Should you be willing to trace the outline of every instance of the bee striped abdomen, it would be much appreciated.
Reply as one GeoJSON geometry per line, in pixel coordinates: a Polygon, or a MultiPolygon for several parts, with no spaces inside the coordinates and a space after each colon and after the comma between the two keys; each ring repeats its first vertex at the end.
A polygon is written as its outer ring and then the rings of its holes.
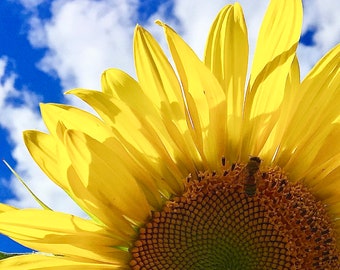
{"type": "Polygon", "coordinates": [[[256,184],[255,177],[253,176],[246,179],[244,186],[244,192],[249,196],[254,196],[256,192],[256,184]]]}
{"type": "Polygon", "coordinates": [[[246,172],[247,176],[246,174],[244,185],[244,189],[245,193],[249,196],[254,196],[256,193],[256,178],[255,176],[259,169],[261,163],[261,159],[258,157],[251,157],[248,162],[245,168],[246,172]]]}

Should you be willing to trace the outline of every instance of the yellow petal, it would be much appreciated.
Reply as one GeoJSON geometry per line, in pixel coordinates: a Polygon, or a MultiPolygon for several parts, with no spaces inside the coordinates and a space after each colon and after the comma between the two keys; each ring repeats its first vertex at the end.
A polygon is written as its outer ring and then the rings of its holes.
{"type": "Polygon", "coordinates": [[[300,0],[285,1],[275,0],[271,1],[260,30],[254,57],[246,99],[244,117],[244,139],[242,147],[243,160],[249,155],[258,155],[280,116],[280,105],[282,104],[285,92],[287,78],[291,71],[291,66],[295,58],[295,52],[300,36],[302,20],[302,4],[300,0]]]}
{"type": "Polygon", "coordinates": [[[188,126],[192,125],[191,131],[199,151],[206,160],[203,160],[210,169],[217,169],[220,165],[221,158],[224,154],[224,150],[227,138],[225,130],[225,125],[220,123],[226,123],[227,119],[226,114],[227,110],[224,92],[217,80],[203,62],[201,62],[189,46],[167,25],[158,22],[164,28],[170,50],[178,71],[189,112],[190,122],[188,126]]]}
{"type": "Polygon", "coordinates": [[[269,136],[265,135],[267,134],[269,126],[266,130],[259,130],[258,132],[263,135],[259,136],[258,140],[259,144],[259,147],[262,147],[261,151],[259,155],[267,164],[273,163],[277,153],[276,154],[277,150],[281,144],[284,133],[292,119],[295,111],[298,106],[300,81],[300,73],[298,60],[296,55],[292,63],[290,72],[287,78],[286,85],[282,102],[280,108],[276,114],[277,119],[275,126],[271,127],[270,134],[269,136]]]}
{"type": "MultiPolygon", "coordinates": [[[[114,132],[104,139],[115,136],[116,138],[122,137],[131,144],[146,155],[155,156],[159,156],[153,144],[155,144],[155,140],[151,143],[146,137],[146,131],[142,131],[143,127],[138,115],[135,115],[127,106],[127,105],[119,100],[114,100],[102,92],[78,89],[68,92],[76,95],[92,106],[106,123],[114,128],[114,132]]],[[[98,139],[95,135],[90,137],[98,139]]]]}
{"type": "Polygon", "coordinates": [[[219,12],[211,28],[207,41],[205,52],[205,62],[218,80],[226,94],[228,105],[228,115],[232,114],[237,116],[239,119],[242,115],[242,110],[244,98],[245,83],[248,63],[248,45],[247,30],[241,6],[237,2],[233,5],[228,5],[219,12]]]}
{"type": "Polygon", "coordinates": [[[41,110],[42,116],[47,127],[51,134],[60,138],[61,141],[63,141],[63,134],[58,134],[57,130],[60,123],[67,129],[73,129],[80,130],[93,137],[97,138],[97,140],[103,140],[109,136],[113,136],[112,135],[111,131],[106,127],[102,121],[93,115],[77,108],[65,105],[57,104],[41,104],[41,110]]]}
{"type": "MultiPolygon", "coordinates": [[[[331,171],[340,167],[340,159],[336,157],[339,155],[340,143],[340,122],[335,123],[331,124],[331,128],[328,134],[318,152],[309,171],[313,171],[317,170],[316,177],[320,177],[323,174],[331,171]]],[[[339,186],[340,184],[340,178],[339,180],[339,186]]]]}
{"type": "Polygon", "coordinates": [[[72,197],[83,210],[94,220],[99,224],[102,224],[109,228],[113,236],[127,243],[135,233],[135,232],[131,226],[131,223],[127,221],[124,217],[122,217],[121,213],[111,208],[111,205],[107,204],[106,200],[102,200],[102,198],[97,196],[99,194],[93,194],[91,189],[89,189],[83,184],[82,179],[80,179],[74,168],[71,165],[66,171],[65,169],[66,176],[69,180],[70,186],[72,193],[72,197]]]}
{"type": "Polygon", "coordinates": [[[64,257],[60,256],[52,256],[36,254],[30,255],[23,255],[11,257],[4,260],[0,260],[0,268],[8,270],[47,270],[61,270],[59,269],[68,270],[86,269],[90,270],[113,269],[123,269],[120,263],[105,263],[95,262],[88,260],[83,260],[75,258],[64,257]]]}
{"type": "MultiPolygon", "coordinates": [[[[156,209],[160,209],[163,203],[157,186],[154,179],[159,179],[160,175],[154,175],[151,170],[147,169],[141,160],[138,160],[136,156],[131,155],[117,138],[111,137],[107,138],[110,142],[109,147],[119,156],[122,163],[124,163],[125,167],[130,169],[131,174],[136,178],[138,183],[148,195],[147,197],[150,204],[156,209]]],[[[123,123],[126,124],[121,128],[117,125],[116,116],[122,112],[114,103],[111,97],[107,94],[96,91],[80,89],[76,89],[68,92],[68,93],[73,94],[80,98],[92,106],[104,121],[118,130],[122,133],[126,126],[127,121],[123,123]]],[[[136,139],[136,132],[128,132],[125,134],[133,134],[132,138],[136,139]]],[[[126,140],[126,135],[120,135],[126,140]]],[[[131,120],[128,125],[132,125],[131,120]]],[[[147,154],[151,154],[149,150],[147,154]]]]}
{"type": "Polygon", "coordinates": [[[177,113],[184,121],[186,118],[185,107],[181,93],[181,88],[175,73],[165,55],[157,43],[148,31],[139,26],[137,26],[135,30],[134,43],[134,55],[136,70],[139,82],[146,94],[160,110],[166,109],[165,110],[173,114],[172,108],[169,108],[170,104],[176,107],[177,110],[181,110],[177,113]]]}
{"type": "Polygon", "coordinates": [[[0,203],[0,213],[7,212],[7,211],[16,210],[17,208],[11,206],[6,204],[0,203]]]}
{"type": "Polygon", "coordinates": [[[32,130],[28,130],[24,132],[24,138],[25,144],[29,151],[31,155],[35,161],[47,176],[66,191],[70,190],[67,182],[63,181],[61,176],[59,162],[61,161],[58,157],[57,143],[54,138],[50,135],[38,131],[32,130]]]}
{"type": "Polygon", "coordinates": [[[218,80],[225,93],[227,101],[227,112],[228,118],[226,124],[226,128],[228,136],[227,146],[225,151],[227,160],[236,161],[240,151],[240,135],[241,122],[243,111],[244,94],[246,77],[248,64],[248,49],[247,30],[241,6],[237,2],[233,5],[229,5],[222,9],[217,16],[211,28],[208,38],[205,51],[205,62],[218,80]]]}
{"type": "Polygon", "coordinates": [[[79,193],[80,186],[77,186],[78,183],[81,184],[78,178],[74,177],[68,177],[72,169],[71,162],[63,145],[52,136],[44,133],[32,130],[24,131],[24,141],[31,155],[35,161],[48,177],[65,191],[82,209],[92,217],[95,215],[88,209],[86,201],[84,205],[84,192],[79,193]]]}
{"type": "MultiPolygon", "coordinates": [[[[292,174],[297,178],[303,178],[306,171],[312,166],[321,162],[315,159],[324,142],[326,137],[333,132],[333,124],[339,116],[340,92],[340,66],[339,62],[340,56],[340,44],[333,49],[319,61],[303,81],[296,97],[296,106],[293,111],[291,121],[287,127],[286,132],[283,136],[281,146],[278,153],[278,163],[287,170],[292,170],[292,174]]],[[[323,160],[327,160],[332,157],[332,152],[329,150],[329,157],[324,157],[323,160]]],[[[336,145],[332,146],[336,148],[337,142],[336,145]]]]}
{"type": "Polygon", "coordinates": [[[118,228],[129,225],[127,221],[119,222],[120,218],[115,218],[112,209],[108,209],[99,198],[95,198],[86,188],[82,183],[77,174],[75,173],[65,147],[52,136],[36,131],[26,131],[24,134],[25,143],[33,158],[44,172],[72,198],[85,212],[95,220],[99,220],[104,224],[112,228],[113,232],[121,237],[126,239],[127,235],[131,234],[132,232],[128,230],[122,231],[118,228]]]}
{"type": "MultiPolygon", "coordinates": [[[[132,155],[147,168],[151,165],[155,167],[148,172],[156,179],[166,179],[173,193],[180,194],[183,189],[182,181],[189,173],[190,168],[195,168],[192,162],[182,151],[176,141],[170,138],[166,128],[157,113],[151,109],[152,104],[146,104],[146,106],[142,106],[143,100],[147,103],[146,97],[139,93],[134,100],[139,100],[135,103],[141,103],[136,106],[132,106],[135,102],[124,103],[120,100],[111,98],[107,95],[98,91],[82,90],[79,89],[69,92],[78,96],[93,107],[107,124],[113,127],[113,135],[121,144],[125,146],[132,155]],[[136,112],[136,107],[143,109],[136,112]],[[149,162],[151,160],[156,162],[149,162]]],[[[185,141],[182,145],[185,146],[185,141]]]]}
{"type": "Polygon", "coordinates": [[[125,252],[113,247],[122,245],[122,242],[113,238],[108,231],[90,221],[86,220],[67,214],[44,210],[32,210],[26,209],[24,210],[10,211],[0,214],[0,231],[16,241],[30,248],[44,252],[69,256],[76,258],[89,259],[101,262],[116,262],[126,257],[125,252]]]}
{"type": "MultiPolygon", "coordinates": [[[[198,154],[196,147],[190,133],[188,131],[191,127],[189,118],[182,95],[182,91],[177,78],[170,64],[162,50],[150,33],[138,25],[135,31],[134,52],[136,69],[139,81],[145,93],[152,102],[158,109],[156,113],[160,114],[167,131],[171,137],[170,139],[178,145],[179,152],[174,155],[178,158],[183,157],[181,162],[189,168],[200,168],[201,158],[198,154]],[[196,164],[186,164],[191,160],[196,164]]],[[[144,111],[137,112],[146,115],[151,105],[145,107],[140,106],[136,108],[143,108],[144,111]]],[[[155,121],[156,127],[160,125],[155,121]]],[[[136,100],[141,100],[141,98],[136,98],[136,100]]]]}
{"type": "MultiPolygon", "coordinates": [[[[261,26],[258,38],[251,72],[250,85],[251,90],[254,86],[255,82],[261,74],[261,78],[267,78],[273,70],[265,70],[266,66],[271,62],[278,57],[285,57],[286,59],[281,59],[281,65],[288,65],[289,69],[292,58],[286,63],[288,59],[287,58],[293,54],[300,38],[303,12],[302,9],[302,1],[298,0],[283,1],[279,0],[271,0],[261,26]]],[[[267,89],[266,96],[275,89],[267,89]]],[[[285,86],[285,77],[282,85],[285,86]]],[[[286,76],[288,72],[287,72],[281,76],[286,76]]],[[[287,71],[287,69],[283,69],[282,71],[287,71]]],[[[265,89],[260,90],[265,92],[265,89]]],[[[277,70],[275,73],[279,73],[277,70]]]]}
{"type": "Polygon", "coordinates": [[[105,142],[101,143],[81,132],[69,130],[66,134],[66,143],[68,152],[75,170],[89,191],[95,196],[107,204],[111,209],[130,219],[140,223],[145,223],[150,214],[150,208],[143,193],[142,193],[135,180],[127,168],[121,163],[120,159],[115,152],[106,145],[105,142]]]}

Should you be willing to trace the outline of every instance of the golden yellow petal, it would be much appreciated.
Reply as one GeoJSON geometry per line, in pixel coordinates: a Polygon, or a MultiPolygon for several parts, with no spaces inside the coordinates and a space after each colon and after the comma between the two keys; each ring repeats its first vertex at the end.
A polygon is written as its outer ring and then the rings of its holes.
{"type": "Polygon", "coordinates": [[[97,219],[103,220],[103,218],[97,210],[93,212],[93,207],[89,207],[88,202],[91,201],[90,205],[97,204],[98,208],[98,201],[95,200],[89,195],[87,190],[79,191],[84,187],[79,179],[76,175],[70,175],[73,169],[71,163],[64,146],[52,136],[38,131],[24,131],[24,137],[25,143],[31,155],[35,161],[48,177],[52,180],[66,192],[88,215],[94,218],[98,215],[97,219]],[[87,200],[91,197],[92,200],[87,200]]]}
{"type": "Polygon", "coordinates": [[[57,104],[41,104],[41,111],[43,119],[48,129],[53,136],[58,136],[62,142],[64,134],[58,134],[57,130],[58,130],[60,123],[67,129],[73,129],[80,130],[91,136],[96,138],[98,140],[103,140],[108,137],[112,135],[111,131],[107,128],[103,122],[93,115],[77,108],[65,105],[57,104]]]}
{"type": "MultiPolygon", "coordinates": [[[[321,162],[326,161],[332,157],[332,151],[324,151],[323,157],[317,156],[324,143],[330,141],[325,141],[333,131],[335,121],[339,116],[340,92],[340,66],[339,62],[340,56],[340,44],[333,49],[319,61],[303,81],[295,99],[296,103],[291,112],[291,121],[287,127],[285,134],[283,135],[281,145],[278,154],[278,163],[287,170],[291,170],[291,172],[297,180],[304,177],[305,172],[321,162]]],[[[336,150],[339,144],[335,139],[329,147],[334,147],[336,150]]]]}
{"type": "MultiPolygon", "coordinates": [[[[125,103],[117,99],[110,98],[105,94],[97,91],[83,90],[74,90],[70,92],[81,98],[95,109],[105,122],[113,128],[113,136],[119,141],[115,144],[123,144],[134,157],[141,163],[150,163],[143,166],[151,167],[155,167],[148,172],[156,179],[165,179],[172,191],[179,195],[183,189],[182,180],[188,175],[190,168],[194,167],[192,160],[183,154],[181,149],[175,140],[169,137],[169,134],[160,117],[152,108],[153,104],[148,103],[145,96],[137,93],[135,100],[139,100],[135,103],[141,102],[136,106],[132,106],[134,102],[125,103]],[[149,162],[151,160],[156,162],[149,162]]],[[[182,138],[183,142],[183,146],[185,146],[185,142],[182,138]]]]}
{"type": "Polygon", "coordinates": [[[120,158],[111,148],[107,146],[105,142],[101,143],[79,131],[68,130],[66,134],[66,144],[69,155],[75,170],[88,190],[95,196],[110,207],[114,211],[130,219],[139,223],[145,223],[150,214],[150,207],[144,195],[133,177],[127,168],[121,163],[120,158]]]}
{"type": "Polygon", "coordinates": [[[119,263],[106,263],[96,262],[84,259],[83,260],[75,258],[64,257],[60,256],[52,256],[36,254],[30,255],[23,255],[11,257],[4,260],[0,260],[0,268],[8,270],[47,270],[61,270],[59,269],[67,270],[71,270],[86,269],[90,270],[113,269],[129,269],[128,267],[124,267],[119,263]]]}
{"type": "Polygon", "coordinates": [[[1,232],[18,242],[30,248],[44,252],[69,256],[75,258],[80,258],[86,260],[90,259],[94,261],[112,263],[128,259],[128,254],[114,247],[122,245],[122,242],[113,238],[111,234],[104,228],[88,220],[82,219],[78,217],[67,214],[45,210],[29,209],[23,210],[9,211],[0,214],[0,228],[1,232]]]}
{"type": "MultiPolygon", "coordinates": [[[[106,138],[114,136],[118,138],[121,137],[130,143],[140,151],[149,156],[159,156],[154,146],[156,141],[147,139],[147,134],[148,130],[143,131],[143,123],[141,123],[142,117],[140,115],[136,114],[124,103],[119,100],[112,99],[106,94],[96,91],[78,89],[68,92],[76,95],[93,107],[105,122],[107,124],[114,128],[114,132],[106,138]]],[[[92,137],[97,139],[96,135],[92,137]]],[[[144,109],[144,106],[140,107],[144,109]]]]}
{"type": "Polygon", "coordinates": [[[207,41],[205,52],[205,62],[218,80],[225,93],[227,101],[227,112],[228,118],[226,123],[226,127],[228,136],[227,144],[225,152],[227,160],[236,161],[240,151],[240,135],[241,122],[243,111],[244,94],[246,77],[248,64],[248,45],[247,30],[241,6],[237,2],[233,5],[228,5],[219,12],[211,28],[207,41]]]}
{"type": "Polygon", "coordinates": [[[291,67],[295,57],[295,52],[300,36],[302,20],[302,4],[300,0],[284,1],[275,0],[271,1],[260,30],[254,57],[246,99],[244,117],[244,130],[243,128],[244,140],[242,146],[242,154],[244,160],[249,154],[258,155],[280,116],[280,107],[284,98],[287,79],[291,71],[291,67]]]}
{"type": "Polygon", "coordinates": [[[133,101],[134,94],[136,91],[139,92],[142,90],[138,82],[135,80],[128,74],[120,69],[110,68],[103,72],[101,78],[102,91],[106,94],[115,98],[130,102],[133,101]]]}
{"type": "Polygon", "coordinates": [[[207,41],[205,52],[205,62],[218,80],[226,94],[228,105],[228,115],[232,114],[241,119],[244,97],[245,83],[248,64],[248,45],[247,30],[241,6],[237,2],[233,5],[228,5],[219,12],[211,28],[207,41]]]}
{"type": "MultiPolygon", "coordinates": [[[[88,215],[97,220],[99,220],[103,223],[110,226],[115,225],[111,228],[118,228],[118,225],[128,225],[128,222],[120,223],[116,219],[113,219],[112,210],[110,209],[106,211],[110,214],[105,213],[106,208],[102,206],[102,202],[94,197],[85,187],[77,175],[73,171],[72,165],[64,146],[57,142],[53,136],[36,131],[25,131],[24,136],[25,142],[28,149],[33,158],[40,167],[46,174],[52,180],[64,190],[88,215]],[[98,209],[102,209],[102,211],[98,211],[98,209]],[[113,224],[112,220],[116,221],[113,224]]],[[[115,233],[119,235],[126,235],[119,232],[115,230],[115,233]]]]}
{"type": "MultiPolygon", "coordinates": [[[[101,200],[102,198],[97,196],[97,194],[92,194],[83,183],[84,179],[80,178],[75,172],[70,159],[64,146],[54,138],[52,136],[38,132],[32,131],[25,132],[25,139],[27,146],[33,157],[39,165],[51,179],[64,189],[75,202],[90,216],[94,219],[112,228],[113,233],[122,238],[125,239],[133,234],[133,230],[129,227],[129,223],[119,214],[115,213],[112,209],[101,200]],[[49,153],[54,153],[50,157],[49,153]],[[125,225],[126,229],[122,230],[123,229],[125,225]]],[[[111,133],[107,134],[107,128],[101,124],[96,127],[96,133],[98,133],[102,135],[98,138],[103,140],[104,136],[108,137],[111,133]]],[[[83,113],[79,110],[75,110],[76,114],[78,112],[83,113]]],[[[53,108],[58,111],[61,108],[53,108]]],[[[55,128],[58,130],[59,125],[55,128]]]]}
{"type": "MultiPolygon", "coordinates": [[[[173,154],[178,158],[183,157],[181,161],[187,168],[196,168],[200,167],[201,160],[195,144],[188,129],[192,128],[182,95],[182,91],[175,73],[172,68],[164,53],[156,41],[148,31],[139,26],[135,29],[134,52],[137,75],[144,92],[157,108],[156,114],[161,115],[162,120],[167,132],[171,137],[170,139],[178,145],[178,153],[173,154]]],[[[147,104],[147,107],[141,107],[144,111],[137,112],[145,115],[151,106],[147,104]]],[[[161,126],[154,119],[156,126],[161,126]]],[[[141,98],[135,98],[138,100],[141,98]]]]}
{"type": "MultiPolygon", "coordinates": [[[[325,171],[331,171],[340,167],[340,159],[335,158],[339,155],[340,143],[339,139],[340,137],[340,122],[336,122],[331,124],[331,128],[327,136],[321,146],[309,171],[313,171],[317,168],[321,167],[324,169],[318,169],[319,173],[315,173],[318,175],[325,173],[325,171]]],[[[340,184],[340,178],[339,181],[340,184]]]]}
{"type": "Polygon", "coordinates": [[[131,223],[122,217],[121,213],[111,208],[111,205],[107,204],[106,200],[102,200],[102,198],[98,197],[98,194],[93,194],[91,190],[84,185],[72,166],[65,171],[67,178],[69,179],[70,187],[72,191],[71,196],[84,211],[95,221],[99,224],[102,224],[109,228],[113,236],[127,243],[128,243],[135,234],[135,232],[131,226],[131,223]]]}
{"type": "MultiPolygon", "coordinates": [[[[143,163],[144,159],[139,161],[136,156],[131,155],[118,139],[113,137],[109,137],[105,140],[110,142],[108,145],[117,155],[126,168],[129,168],[131,173],[134,177],[141,188],[148,194],[147,198],[150,205],[156,209],[160,209],[163,203],[159,190],[159,186],[156,185],[157,179],[159,179],[160,175],[154,175],[152,171],[147,169],[143,163]]],[[[96,91],[80,89],[76,89],[68,92],[77,96],[92,106],[104,121],[105,122],[121,131],[123,128],[117,127],[117,121],[115,121],[116,111],[118,115],[121,112],[114,103],[112,99],[107,94],[96,91]]],[[[120,137],[127,138],[124,135],[120,137]]]]}
{"type": "MultiPolygon", "coordinates": [[[[288,69],[292,60],[291,58],[286,64],[288,58],[294,54],[297,45],[300,38],[303,12],[302,9],[302,0],[296,0],[284,1],[278,0],[271,0],[262,23],[257,41],[251,72],[250,85],[251,92],[260,75],[262,80],[270,76],[274,79],[272,76],[279,78],[278,75],[271,74],[271,72],[279,73],[279,71],[269,69],[265,70],[268,64],[273,61],[278,57],[287,58],[281,60],[281,65],[288,65],[288,69]]],[[[286,71],[282,76],[287,76],[287,69],[282,69],[283,72],[286,71]]],[[[273,89],[267,89],[267,92],[272,93],[273,89]]],[[[281,86],[285,85],[285,78],[281,86]]],[[[261,88],[261,92],[266,90],[261,88]]]]}
{"type": "Polygon", "coordinates": [[[17,208],[11,206],[6,204],[0,203],[0,213],[7,212],[7,211],[16,210],[17,208]]]}
{"type": "Polygon", "coordinates": [[[170,104],[176,107],[180,114],[180,116],[184,122],[186,118],[185,107],[181,93],[181,88],[177,78],[173,69],[162,50],[150,33],[138,25],[135,30],[134,41],[134,55],[136,70],[139,82],[148,98],[161,110],[165,110],[169,113],[174,113],[170,107],[169,109],[170,104]]]}
{"type": "Polygon", "coordinates": [[[34,160],[44,172],[47,176],[66,191],[70,190],[67,182],[61,177],[61,172],[59,164],[61,160],[58,157],[57,143],[55,139],[50,135],[38,131],[32,130],[28,130],[23,133],[24,139],[25,144],[34,160]]]}
{"type": "Polygon", "coordinates": [[[220,165],[221,156],[223,156],[227,138],[226,130],[225,129],[227,106],[225,98],[225,94],[217,80],[204,63],[199,60],[199,59],[189,46],[167,25],[157,22],[163,26],[171,53],[177,68],[183,89],[189,111],[189,115],[192,126],[191,132],[200,153],[201,153],[203,161],[209,169],[217,169],[220,165]]]}
{"type": "Polygon", "coordinates": [[[259,155],[263,159],[264,163],[271,164],[274,160],[277,150],[281,144],[282,138],[284,135],[288,125],[292,119],[294,112],[297,106],[299,92],[298,90],[300,86],[300,73],[298,60],[296,55],[292,63],[290,72],[287,78],[286,85],[282,102],[280,108],[276,114],[277,120],[274,127],[271,127],[271,130],[269,136],[267,136],[268,129],[259,130],[258,132],[264,135],[258,137],[259,147],[261,150],[259,155]]]}

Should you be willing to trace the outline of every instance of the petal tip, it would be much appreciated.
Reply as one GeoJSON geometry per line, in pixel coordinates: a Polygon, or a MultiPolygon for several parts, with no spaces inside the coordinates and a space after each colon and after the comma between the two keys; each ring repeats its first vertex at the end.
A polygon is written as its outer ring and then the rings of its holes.
{"type": "Polygon", "coordinates": [[[155,23],[160,26],[162,27],[166,26],[166,24],[160,20],[158,19],[154,21],[156,22],[155,23]]]}

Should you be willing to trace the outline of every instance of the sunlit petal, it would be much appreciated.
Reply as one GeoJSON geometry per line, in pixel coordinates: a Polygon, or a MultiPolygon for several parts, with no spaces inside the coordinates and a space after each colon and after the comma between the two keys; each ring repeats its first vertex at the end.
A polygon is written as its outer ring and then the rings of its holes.
{"type": "Polygon", "coordinates": [[[114,262],[116,258],[123,256],[125,253],[112,247],[122,245],[121,241],[113,239],[108,231],[92,222],[71,215],[45,210],[18,210],[16,211],[10,211],[0,214],[0,230],[16,241],[33,249],[38,249],[44,252],[70,256],[76,258],[82,258],[86,259],[90,258],[95,261],[110,262],[114,262]],[[75,240],[77,244],[74,246],[75,240]]]}

